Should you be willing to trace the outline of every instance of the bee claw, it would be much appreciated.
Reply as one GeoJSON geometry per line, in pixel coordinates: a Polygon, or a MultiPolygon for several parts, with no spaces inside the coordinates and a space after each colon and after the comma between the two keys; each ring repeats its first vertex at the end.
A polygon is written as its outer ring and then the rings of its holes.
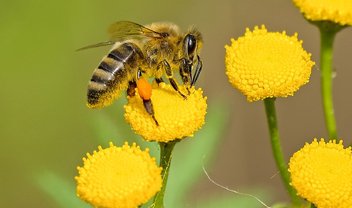
{"type": "Polygon", "coordinates": [[[179,91],[178,92],[183,98],[185,101],[187,98],[187,96],[186,96],[179,91]]]}
{"type": "Polygon", "coordinates": [[[189,96],[191,93],[189,87],[186,88],[189,96]]]}
{"type": "Polygon", "coordinates": [[[156,126],[159,126],[159,124],[154,115],[152,115],[152,117],[155,122],[156,126]]]}

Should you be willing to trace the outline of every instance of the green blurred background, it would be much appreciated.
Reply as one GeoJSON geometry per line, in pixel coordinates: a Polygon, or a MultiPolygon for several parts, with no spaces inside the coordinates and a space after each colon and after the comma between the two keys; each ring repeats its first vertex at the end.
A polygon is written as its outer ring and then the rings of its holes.
{"type": "MultiPolygon", "coordinates": [[[[0,72],[1,93],[0,116],[0,207],[25,207],[29,208],[46,207],[71,207],[72,205],[65,206],[52,196],[63,196],[67,193],[72,194],[66,187],[74,189],[74,177],[77,173],[76,166],[82,164],[81,159],[87,152],[91,152],[100,144],[107,147],[107,141],[111,140],[119,144],[127,138],[145,145],[129,128],[123,121],[123,98],[112,106],[101,110],[90,110],[85,107],[87,83],[94,69],[109,49],[105,47],[76,52],[74,49],[107,40],[106,28],[112,23],[119,20],[129,20],[144,24],[160,21],[168,21],[176,23],[184,30],[194,24],[204,35],[204,46],[202,56],[204,67],[198,85],[203,88],[208,98],[210,110],[206,125],[194,139],[190,139],[176,147],[175,158],[185,156],[192,157],[192,150],[187,149],[187,145],[195,147],[199,158],[196,168],[198,172],[198,180],[192,180],[185,201],[177,205],[170,205],[166,207],[204,207],[201,202],[213,197],[220,198],[229,193],[211,184],[200,169],[205,165],[210,175],[218,182],[228,187],[262,195],[269,203],[288,200],[272,159],[263,105],[261,102],[247,103],[244,97],[230,86],[224,72],[224,45],[229,44],[231,36],[236,38],[244,33],[246,27],[252,28],[256,25],[265,24],[270,31],[279,31],[286,30],[289,35],[298,32],[299,38],[304,40],[303,45],[317,63],[313,71],[310,83],[302,88],[294,97],[278,100],[277,104],[280,129],[287,158],[307,141],[315,137],[326,137],[319,92],[319,35],[317,29],[305,21],[302,16],[289,0],[269,0],[265,1],[247,0],[229,0],[211,1],[197,0],[163,1],[159,0],[143,1],[132,0],[126,1],[111,0],[101,1],[46,1],[34,0],[23,1],[2,1],[0,11],[0,58],[2,66],[0,72]],[[214,139],[203,148],[199,142],[208,137],[214,139]],[[210,163],[201,160],[205,157],[210,163]],[[56,176],[61,179],[56,183],[56,176]]],[[[352,90],[350,83],[351,71],[352,30],[348,28],[339,33],[336,40],[334,66],[336,73],[334,95],[339,135],[350,144],[352,135],[350,128],[352,98],[347,92],[352,90]]],[[[171,172],[176,169],[177,164],[183,165],[184,160],[175,160],[175,167],[171,166],[171,172]]],[[[256,201],[247,198],[254,207],[261,207],[256,201]]],[[[230,198],[241,198],[234,194],[230,198]]],[[[251,207],[247,204],[241,207],[251,207]]]]}

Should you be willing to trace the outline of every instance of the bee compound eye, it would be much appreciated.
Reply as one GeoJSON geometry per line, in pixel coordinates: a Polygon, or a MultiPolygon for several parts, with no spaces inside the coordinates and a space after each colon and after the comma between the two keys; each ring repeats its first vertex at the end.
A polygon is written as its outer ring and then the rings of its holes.
{"type": "Polygon", "coordinates": [[[192,55],[194,53],[196,46],[196,40],[194,36],[190,34],[189,33],[186,37],[186,42],[188,55],[192,55]]]}

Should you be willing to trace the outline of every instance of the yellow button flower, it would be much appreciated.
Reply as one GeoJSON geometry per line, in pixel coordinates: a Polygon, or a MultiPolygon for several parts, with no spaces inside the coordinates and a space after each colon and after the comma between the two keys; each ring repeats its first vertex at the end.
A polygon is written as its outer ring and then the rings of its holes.
{"type": "Polygon", "coordinates": [[[130,147],[127,142],[121,147],[117,147],[110,143],[110,147],[103,149],[100,145],[97,150],[91,155],[87,152],[87,157],[82,159],[84,163],[83,167],[78,167],[79,175],[75,178],[77,182],[77,195],[82,199],[90,203],[95,207],[114,208],[135,208],[145,203],[161,189],[162,180],[161,175],[161,168],[156,165],[155,159],[150,157],[148,148],[144,152],[134,143],[130,147]]]}
{"type": "Polygon", "coordinates": [[[302,41],[297,40],[297,34],[288,37],[285,32],[268,32],[264,25],[260,28],[256,27],[253,31],[246,29],[245,35],[236,40],[231,39],[232,44],[230,46],[226,45],[226,54],[225,59],[226,73],[231,84],[245,95],[248,101],[255,101],[273,97],[286,97],[292,94],[309,81],[312,67],[315,63],[310,60],[311,55],[302,48],[302,41]]]}
{"type": "Polygon", "coordinates": [[[201,128],[204,123],[207,106],[206,97],[203,97],[203,93],[201,89],[195,89],[193,86],[190,90],[189,96],[184,86],[179,86],[181,91],[186,95],[187,99],[185,99],[176,92],[171,86],[164,83],[160,83],[159,86],[155,85],[153,87],[151,99],[154,109],[155,117],[159,125],[158,127],[155,122],[145,109],[142,100],[138,94],[132,97],[128,97],[128,104],[125,105],[125,118],[135,132],[143,137],[146,141],[168,142],[177,139],[182,139],[186,137],[192,137],[195,131],[201,128]]]}
{"type": "Polygon", "coordinates": [[[352,0],[293,0],[294,4],[297,6],[307,19],[314,21],[331,21],[337,23],[341,25],[352,25],[352,0]]]}
{"type": "Polygon", "coordinates": [[[338,144],[335,140],[327,143],[322,139],[318,142],[315,138],[311,144],[305,144],[305,146],[291,157],[289,164],[289,171],[291,174],[292,185],[297,191],[300,196],[315,204],[319,208],[352,208],[352,156],[350,147],[344,149],[342,142],[341,140],[338,144]]]}

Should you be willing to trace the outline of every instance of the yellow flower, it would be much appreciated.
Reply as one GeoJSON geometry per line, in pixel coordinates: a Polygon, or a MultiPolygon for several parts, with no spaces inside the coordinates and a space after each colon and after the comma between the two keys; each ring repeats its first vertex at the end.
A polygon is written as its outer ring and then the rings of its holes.
{"type": "Polygon", "coordinates": [[[285,32],[268,32],[264,25],[261,28],[255,27],[253,33],[247,28],[244,36],[237,39],[238,40],[231,39],[231,46],[226,45],[226,55],[225,59],[226,73],[231,84],[245,95],[248,101],[256,101],[271,97],[286,97],[293,94],[300,87],[308,82],[311,72],[312,66],[315,64],[310,59],[311,54],[307,53],[302,47],[302,41],[298,41],[297,34],[291,37],[287,36],[285,32]]]}
{"type": "Polygon", "coordinates": [[[201,128],[204,123],[207,106],[206,101],[206,97],[203,97],[201,89],[196,89],[192,87],[188,96],[187,91],[184,86],[179,86],[181,91],[188,97],[185,99],[176,92],[171,86],[164,83],[160,83],[159,86],[155,85],[153,87],[151,99],[154,109],[155,117],[159,124],[158,127],[155,122],[145,109],[142,100],[136,91],[136,96],[128,97],[128,104],[125,105],[125,118],[135,132],[143,137],[146,141],[168,142],[177,139],[182,139],[189,136],[193,136],[194,132],[201,128]]]}
{"type": "Polygon", "coordinates": [[[297,6],[307,19],[314,21],[331,21],[337,23],[341,25],[352,25],[352,0],[293,0],[294,4],[297,6]]]}
{"type": "Polygon", "coordinates": [[[150,157],[148,148],[144,152],[134,143],[130,147],[127,142],[121,147],[117,147],[110,143],[110,147],[103,149],[100,145],[97,150],[91,155],[87,152],[87,157],[82,159],[84,163],[83,167],[78,167],[79,175],[75,177],[77,184],[77,195],[84,200],[96,207],[107,208],[135,208],[145,203],[160,190],[162,181],[161,176],[161,168],[156,165],[155,159],[150,157]]]}
{"type": "Polygon", "coordinates": [[[310,60],[311,55],[302,48],[302,41],[297,40],[297,34],[288,37],[285,32],[268,32],[264,25],[260,28],[256,27],[251,32],[247,27],[245,35],[236,40],[231,39],[232,44],[230,46],[226,45],[226,55],[225,59],[226,73],[231,84],[247,96],[247,101],[256,101],[271,97],[286,97],[292,94],[309,81],[312,67],[315,63],[310,60]]]}
{"type": "Polygon", "coordinates": [[[352,156],[350,147],[344,149],[342,142],[341,140],[338,144],[335,140],[327,142],[326,144],[322,138],[319,142],[315,139],[311,144],[306,143],[304,147],[293,155],[290,160],[289,167],[289,171],[291,174],[291,184],[297,191],[299,195],[313,203],[319,208],[352,208],[352,156]]]}

